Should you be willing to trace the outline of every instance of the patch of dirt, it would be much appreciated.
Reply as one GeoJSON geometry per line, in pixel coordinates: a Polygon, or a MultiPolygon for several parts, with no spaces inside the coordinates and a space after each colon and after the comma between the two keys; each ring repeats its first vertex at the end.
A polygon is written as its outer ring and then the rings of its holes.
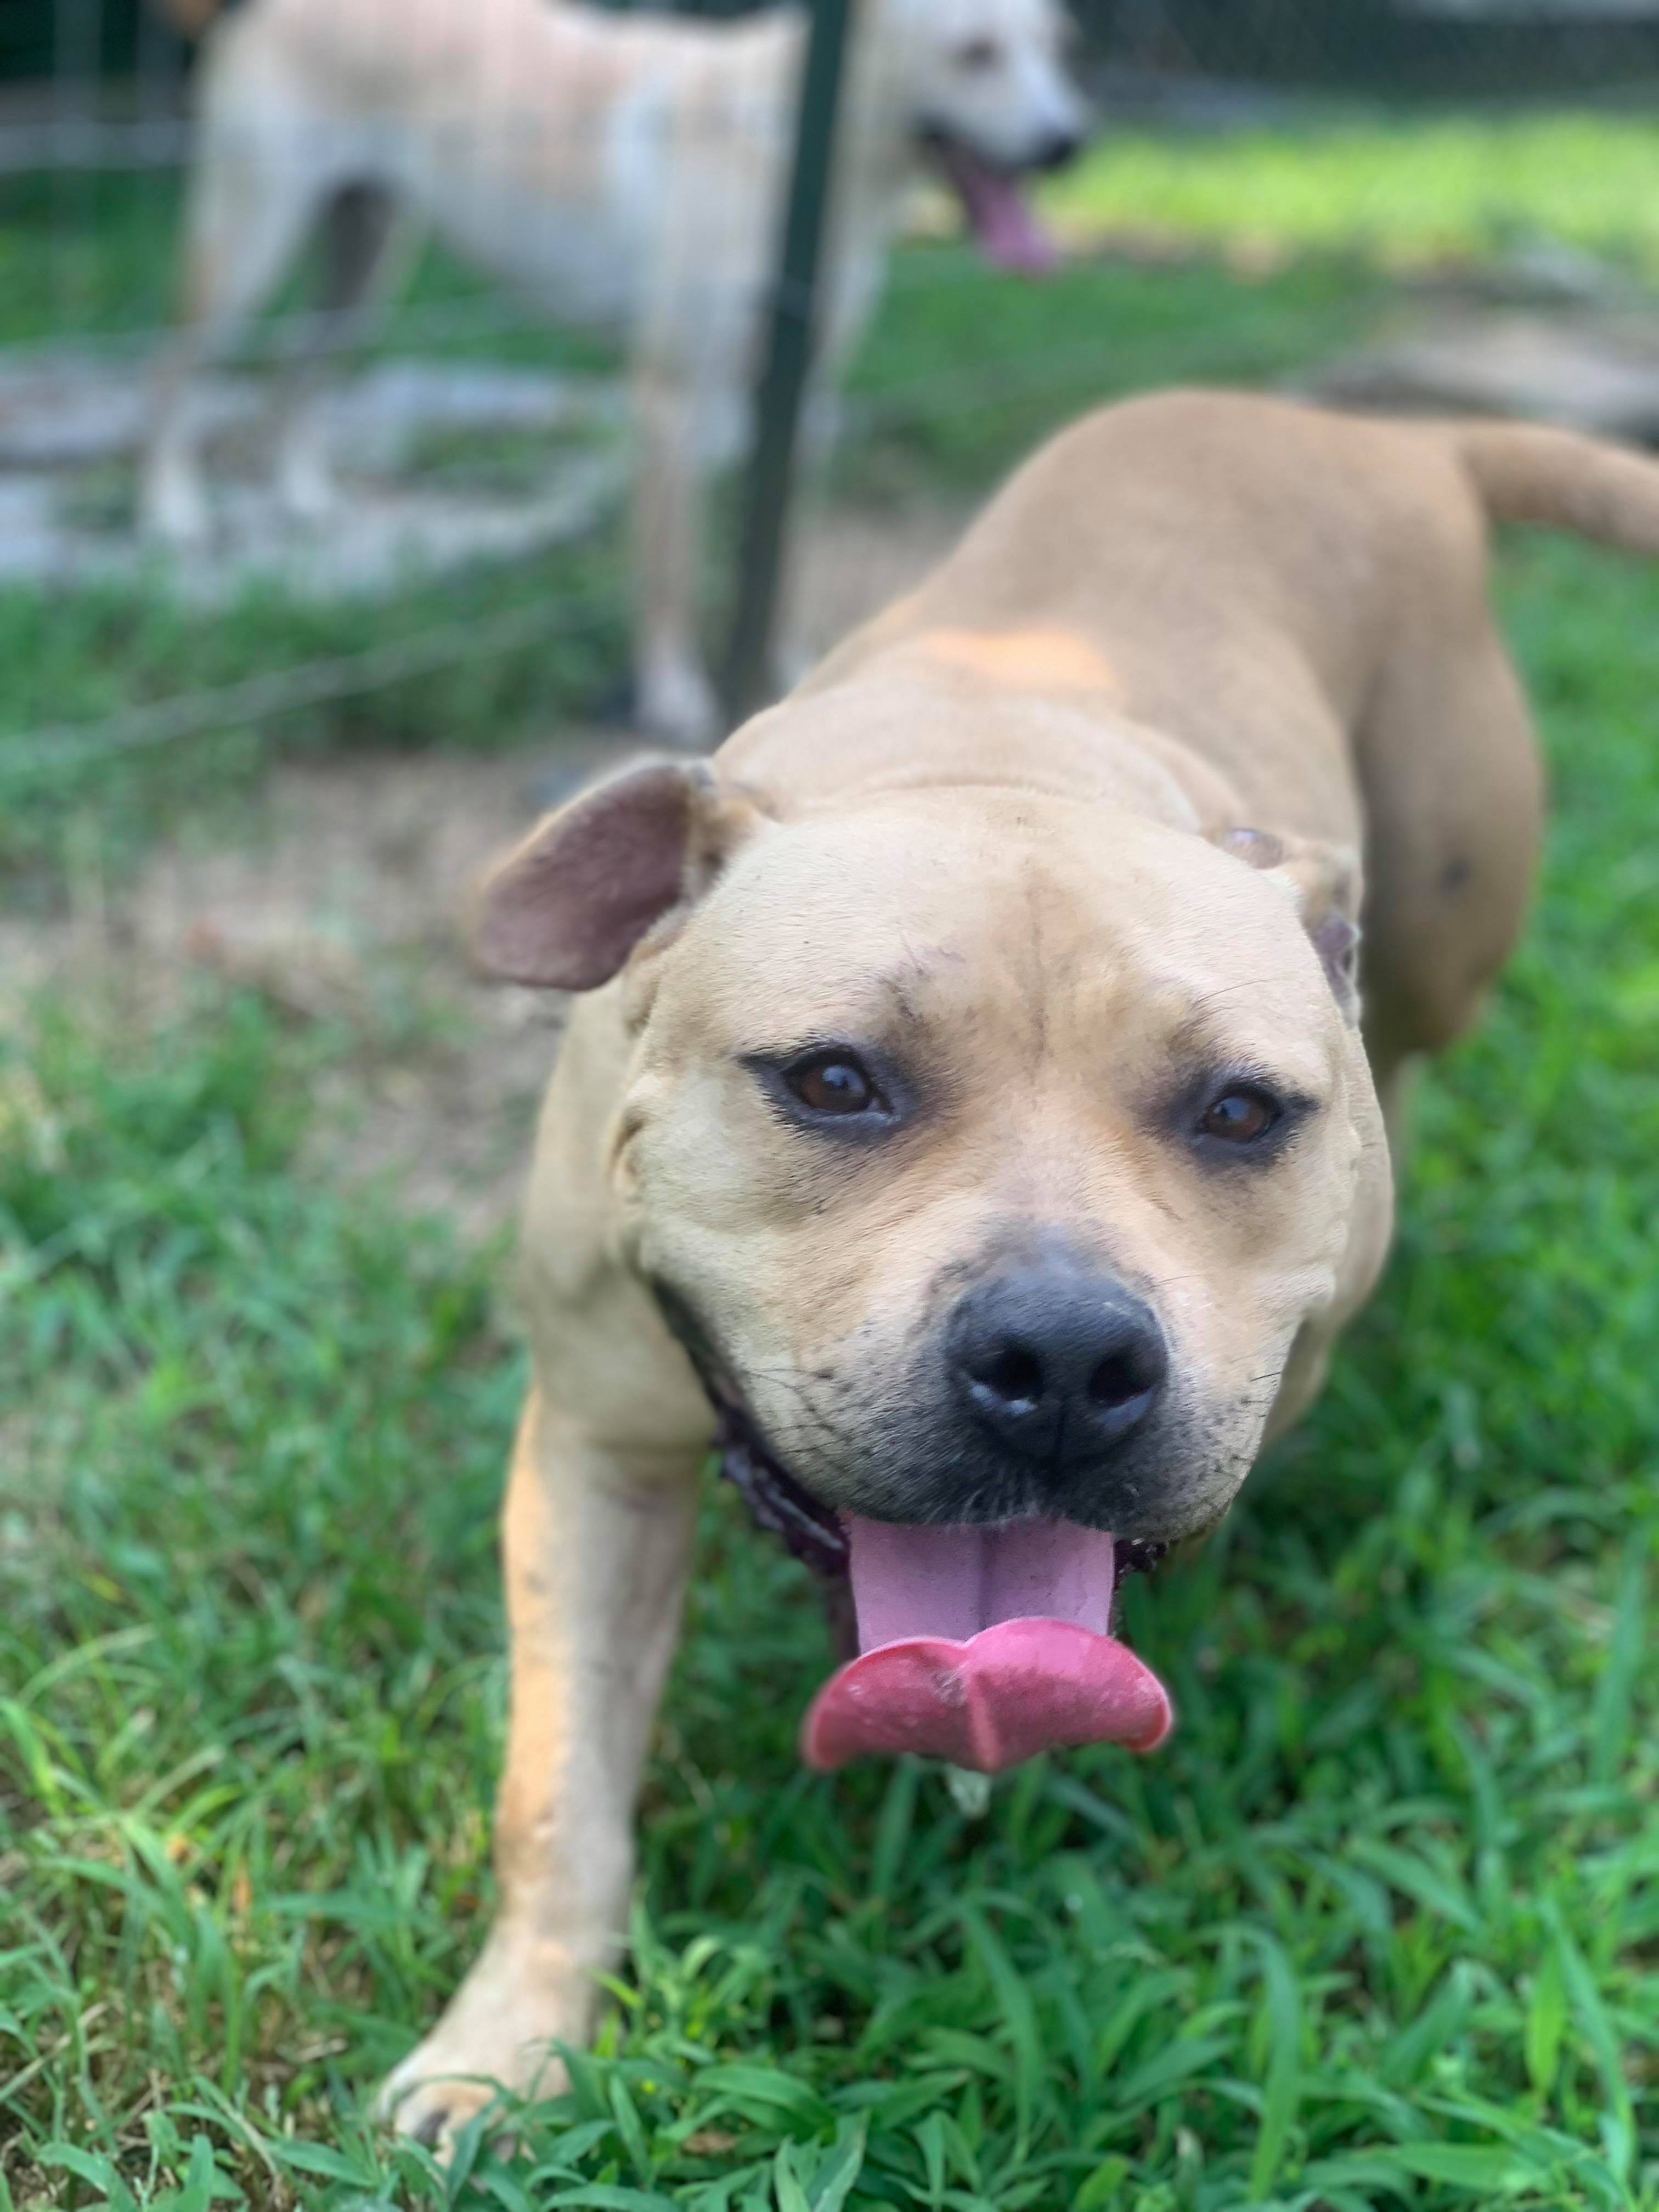
{"type": "Polygon", "coordinates": [[[1498,414],[1552,422],[1613,438],[1650,443],[1659,433],[1659,326],[1650,315],[1589,321],[1539,314],[1460,313],[1414,332],[1317,366],[1297,381],[1300,390],[1340,404],[1407,412],[1498,414]]]}
{"type": "MultiPolygon", "coordinates": [[[[342,1046],[320,1090],[309,1165],[326,1176],[379,1182],[412,1211],[447,1212],[470,1237],[489,1236],[511,1218],[523,1182],[536,1104],[554,1058],[565,1003],[555,995],[483,983],[469,970],[459,928],[472,884],[549,801],[641,750],[638,740],[621,729],[565,728],[544,747],[497,756],[375,754],[277,766],[264,784],[257,813],[234,840],[186,820],[120,893],[75,883],[66,918],[45,922],[0,916],[0,964],[8,995],[49,985],[161,1010],[206,971],[259,991],[292,1019],[330,1024],[342,1046]]],[[[957,524],[945,513],[898,516],[844,513],[816,519],[802,535],[800,599],[811,648],[817,652],[915,582],[949,546],[957,524]]]]}
{"type": "MultiPolygon", "coordinates": [[[[295,1018],[328,1021],[342,1035],[343,1052],[319,1087],[309,1165],[346,1181],[382,1180],[411,1211],[447,1211],[468,1235],[488,1235],[513,1212],[536,1102],[550,1067],[564,1010],[562,998],[483,982],[468,966],[460,927],[471,885],[538,811],[529,787],[545,761],[532,755],[466,759],[441,756],[348,759],[281,769],[272,779],[256,839],[208,850],[174,843],[145,870],[125,917],[148,957],[175,969],[198,965],[260,993],[295,1018]]],[[[574,783],[628,750],[612,740],[572,734],[557,757],[574,783]]]]}
{"type": "Polygon", "coordinates": [[[847,508],[812,516],[802,532],[798,556],[799,578],[796,596],[804,645],[814,656],[822,655],[859,624],[915,586],[951,548],[968,519],[960,511],[935,507],[899,511],[847,508]]]}

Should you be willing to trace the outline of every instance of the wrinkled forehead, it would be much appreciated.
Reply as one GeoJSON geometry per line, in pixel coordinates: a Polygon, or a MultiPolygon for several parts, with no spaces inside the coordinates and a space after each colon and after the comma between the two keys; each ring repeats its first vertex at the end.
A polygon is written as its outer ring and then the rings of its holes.
{"type": "Polygon", "coordinates": [[[1244,1056],[1315,1050],[1340,1027],[1336,1008],[1287,890],[1203,841],[1102,806],[1036,798],[927,793],[842,815],[769,828],[738,854],[675,948],[672,994],[705,1034],[734,1046],[883,1036],[908,1024],[992,1024],[1027,1021],[1035,1008],[1056,1046],[1073,1026],[1086,1036],[1133,1033],[1158,1046],[1244,1056]]]}

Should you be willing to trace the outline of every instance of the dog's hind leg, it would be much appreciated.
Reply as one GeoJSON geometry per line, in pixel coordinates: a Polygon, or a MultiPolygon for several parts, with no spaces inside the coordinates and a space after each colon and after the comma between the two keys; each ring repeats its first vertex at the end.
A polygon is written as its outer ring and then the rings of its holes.
{"type": "MultiPolygon", "coordinates": [[[[222,66],[210,72],[201,147],[190,185],[179,327],[157,362],[140,485],[140,526],[149,535],[175,544],[200,543],[208,534],[210,519],[199,465],[200,427],[190,406],[191,384],[204,362],[222,354],[276,289],[307,234],[319,195],[318,149],[299,117],[223,101],[220,89],[228,74],[222,66]]],[[[239,96],[241,84],[232,76],[227,89],[239,96]]]]}
{"type": "Polygon", "coordinates": [[[1394,655],[1356,746],[1366,804],[1368,845],[1362,948],[1362,994],[1366,1043],[1396,1149],[1403,1138],[1410,1066],[1421,1056],[1442,1050],[1474,1020],[1488,985],[1520,935],[1541,837],[1543,780],[1524,695],[1482,601],[1456,606],[1457,578],[1443,580],[1442,601],[1462,616],[1449,641],[1433,634],[1425,649],[1394,655]]]}
{"type": "Polygon", "coordinates": [[[368,182],[354,182],[336,191],[321,212],[321,277],[315,310],[302,321],[301,337],[285,360],[278,421],[276,486],[283,508],[295,519],[313,522],[326,516],[335,500],[325,433],[322,385],[325,365],[358,342],[407,266],[414,228],[399,223],[397,201],[388,190],[368,182]]]}

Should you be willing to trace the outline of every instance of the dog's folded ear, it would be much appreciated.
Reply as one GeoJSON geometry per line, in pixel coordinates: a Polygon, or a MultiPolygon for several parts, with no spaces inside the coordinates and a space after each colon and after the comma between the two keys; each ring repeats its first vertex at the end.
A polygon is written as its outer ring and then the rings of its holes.
{"type": "Polygon", "coordinates": [[[592,788],[549,815],[485,878],[471,930],[474,956],[485,973],[521,984],[572,991],[592,990],[614,977],[646,933],[707,890],[728,852],[757,817],[747,802],[719,788],[712,769],[704,762],[653,762],[632,768],[592,788]]]}
{"type": "Polygon", "coordinates": [[[1283,884],[1296,899],[1306,930],[1346,1019],[1357,1022],[1359,1010],[1358,978],[1359,915],[1363,893],[1358,856],[1352,848],[1244,826],[1223,831],[1213,840],[1224,849],[1283,884]]]}

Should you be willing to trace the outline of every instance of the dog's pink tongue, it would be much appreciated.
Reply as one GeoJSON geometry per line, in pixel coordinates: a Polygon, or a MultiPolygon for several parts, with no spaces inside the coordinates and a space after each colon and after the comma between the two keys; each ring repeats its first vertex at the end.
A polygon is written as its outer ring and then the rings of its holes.
{"type": "Polygon", "coordinates": [[[1035,216],[1017,181],[960,146],[951,144],[941,155],[945,172],[960,200],[981,252],[994,264],[1022,274],[1041,274],[1054,267],[1058,257],[1054,244],[1035,216]]]}
{"type": "Polygon", "coordinates": [[[1000,1526],[900,1527],[852,1517],[847,1526],[861,1656],[838,1671],[817,1694],[803,1723],[799,1747],[808,1765],[831,1769],[861,1753],[913,1752],[993,1773],[1048,1747],[1112,1741],[1146,1752],[1162,1741],[1172,1722],[1169,1698],[1155,1674],[1109,1633],[1113,1589],[1113,1538],[1070,1523],[1028,1522],[1000,1526]]]}

